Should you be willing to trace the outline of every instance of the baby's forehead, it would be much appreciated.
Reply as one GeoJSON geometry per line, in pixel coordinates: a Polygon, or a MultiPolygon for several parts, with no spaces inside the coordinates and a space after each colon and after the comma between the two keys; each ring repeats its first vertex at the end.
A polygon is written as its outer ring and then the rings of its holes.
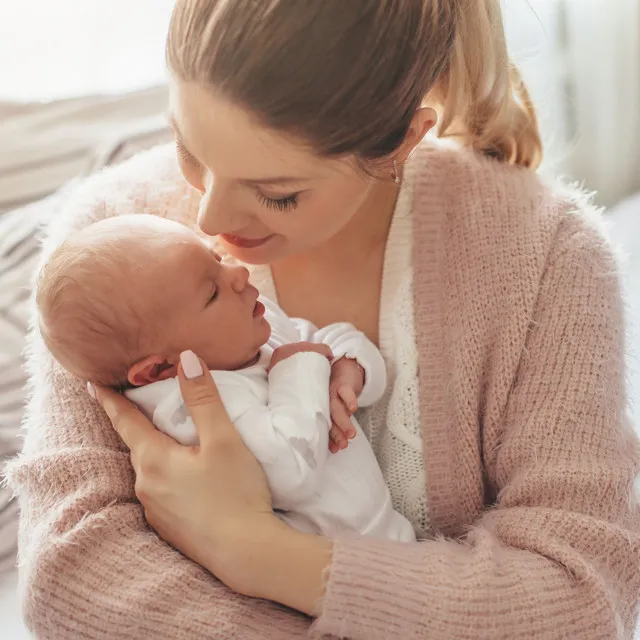
{"type": "MultiPolygon", "coordinates": [[[[82,235],[78,252],[82,254],[87,246],[93,246],[104,269],[93,263],[95,276],[102,271],[110,282],[119,272],[118,282],[128,281],[128,290],[135,295],[139,294],[140,288],[171,290],[172,295],[178,295],[178,288],[191,289],[191,283],[204,278],[211,263],[211,251],[205,242],[193,231],[181,224],[144,214],[130,216],[124,216],[99,223],[82,235]]],[[[94,254],[93,249],[87,256],[94,254]]]]}
{"type": "Polygon", "coordinates": [[[216,278],[215,267],[216,261],[212,259],[213,255],[208,246],[197,238],[176,235],[175,237],[165,237],[163,242],[152,248],[146,248],[150,252],[145,263],[145,287],[153,289],[159,293],[170,295],[173,300],[187,300],[196,295],[209,283],[216,278]]]}
{"type": "Polygon", "coordinates": [[[213,255],[211,249],[201,240],[196,235],[188,236],[181,234],[171,234],[163,239],[162,246],[159,248],[165,258],[173,262],[175,266],[195,270],[206,271],[213,255]]]}

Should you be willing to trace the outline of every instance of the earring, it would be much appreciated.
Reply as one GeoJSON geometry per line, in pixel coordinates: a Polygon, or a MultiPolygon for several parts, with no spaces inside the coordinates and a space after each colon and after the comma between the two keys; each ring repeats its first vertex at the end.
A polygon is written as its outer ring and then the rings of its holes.
{"type": "Polygon", "coordinates": [[[396,161],[394,159],[393,164],[393,169],[392,176],[394,183],[399,184],[400,182],[400,177],[399,175],[396,161]]]}

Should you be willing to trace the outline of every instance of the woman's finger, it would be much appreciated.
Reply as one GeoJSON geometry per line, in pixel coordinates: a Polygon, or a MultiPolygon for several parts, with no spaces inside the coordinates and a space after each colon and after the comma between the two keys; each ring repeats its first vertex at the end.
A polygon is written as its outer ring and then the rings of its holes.
{"type": "Polygon", "coordinates": [[[155,442],[173,441],[163,434],[156,430],[153,424],[139,411],[135,405],[119,393],[107,387],[88,385],[89,392],[103,408],[114,428],[131,451],[155,442]]]}
{"type": "Polygon", "coordinates": [[[196,428],[202,448],[225,437],[239,438],[222,402],[216,385],[205,363],[198,358],[192,351],[185,351],[180,355],[179,379],[182,395],[196,428]]]}

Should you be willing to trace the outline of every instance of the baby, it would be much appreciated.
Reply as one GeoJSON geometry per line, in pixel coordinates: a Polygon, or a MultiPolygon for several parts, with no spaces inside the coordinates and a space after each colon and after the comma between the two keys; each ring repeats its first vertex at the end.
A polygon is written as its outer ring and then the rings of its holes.
{"type": "Polygon", "coordinates": [[[306,320],[292,319],[269,300],[260,300],[244,267],[227,265],[195,232],[177,222],[142,214],[105,219],[71,236],[53,255],[41,273],[37,294],[40,330],[50,351],[67,371],[94,383],[121,388],[158,428],[184,445],[197,444],[196,429],[185,406],[176,376],[180,352],[191,349],[207,363],[228,413],[244,442],[262,465],[271,490],[274,508],[283,519],[302,531],[333,536],[343,531],[402,541],[416,540],[410,523],[392,507],[390,495],[370,445],[354,418],[350,420],[357,434],[347,449],[337,455],[329,454],[329,429],[333,423],[328,392],[332,362],[345,358],[352,362],[355,376],[348,415],[354,411],[358,391],[360,407],[372,404],[380,398],[386,385],[385,365],[377,348],[349,324],[335,324],[319,330],[306,320]]]}

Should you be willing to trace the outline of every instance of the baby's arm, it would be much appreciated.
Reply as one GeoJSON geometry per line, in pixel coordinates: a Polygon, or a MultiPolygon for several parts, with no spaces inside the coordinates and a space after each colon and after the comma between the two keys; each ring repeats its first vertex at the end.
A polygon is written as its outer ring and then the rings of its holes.
{"type": "Polygon", "coordinates": [[[289,510],[312,497],[319,487],[318,476],[328,457],[328,440],[331,421],[329,399],[327,391],[331,372],[331,367],[328,358],[316,352],[299,352],[277,363],[269,372],[269,392],[268,405],[254,405],[235,421],[236,426],[246,444],[262,464],[271,488],[275,507],[289,510]]]}
{"type": "Polygon", "coordinates": [[[364,371],[363,387],[358,399],[358,406],[365,407],[373,405],[381,398],[386,388],[387,380],[385,363],[379,350],[364,334],[348,323],[335,323],[318,330],[313,324],[303,319],[291,319],[300,334],[300,339],[318,344],[325,344],[331,349],[334,355],[334,365],[344,358],[355,360],[364,371]]]}
{"type": "Polygon", "coordinates": [[[366,407],[375,404],[382,396],[386,387],[386,367],[381,354],[377,348],[364,334],[348,323],[336,323],[319,330],[311,323],[303,319],[293,319],[292,322],[296,327],[302,339],[325,344],[331,348],[335,357],[333,364],[329,390],[332,424],[330,431],[330,452],[335,453],[348,446],[348,441],[356,436],[356,431],[352,423],[352,416],[359,406],[366,407]]]}

